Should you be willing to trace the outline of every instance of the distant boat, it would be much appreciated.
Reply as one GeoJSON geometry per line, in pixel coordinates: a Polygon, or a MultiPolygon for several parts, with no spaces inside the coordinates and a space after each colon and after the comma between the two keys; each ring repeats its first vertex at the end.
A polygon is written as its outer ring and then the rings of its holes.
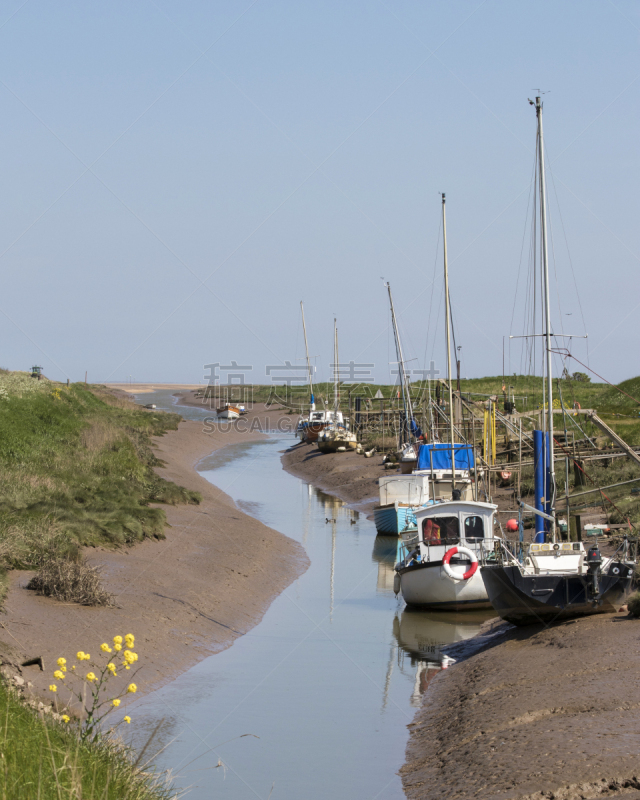
{"type": "Polygon", "coordinates": [[[240,418],[241,410],[239,407],[226,403],[225,405],[217,409],[216,411],[218,419],[226,419],[231,420],[240,418]]]}
{"type": "MultiPolygon", "coordinates": [[[[338,333],[336,321],[334,318],[334,410],[330,419],[327,419],[317,436],[318,449],[323,453],[343,452],[356,449],[358,444],[356,434],[348,430],[344,422],[343,416],[339,409],[339,384],[338,333]]],[[[310,419],[309,428],[315,427],[311,419],[310,419]]],[[[321,412],[315,412],[312,417],[321,412]]]]}

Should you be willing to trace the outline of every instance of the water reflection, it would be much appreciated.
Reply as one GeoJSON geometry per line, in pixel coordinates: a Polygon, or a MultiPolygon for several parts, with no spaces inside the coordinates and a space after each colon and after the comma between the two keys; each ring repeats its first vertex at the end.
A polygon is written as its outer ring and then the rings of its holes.
{"type": "Polygon", "coordinates": [[[406,608],[394,616],[393,625],[393,634],[398,646],[398,664],[404,672],[407,658],[411,667],[415,672],[411,704],[416,707],[420,705],[422,696],[437,673],[448,666],[448,659],[443,650],[446,646],[468,639],[478,634],[483,623],[496,614],[492,611],[481,611],[458,613],[428,611],[406,608]]]}
{"type": "Polygon", "coordinates": [[[397,536],[389,536],[377,535],[375,539],[372,554],[372,561],[377,562],[378,568],[377,583],[376,588],[378,592],[385,594],[393,594],[394,574],[394,567],[397,562],[397,552],[399,540],[397,536]]]}

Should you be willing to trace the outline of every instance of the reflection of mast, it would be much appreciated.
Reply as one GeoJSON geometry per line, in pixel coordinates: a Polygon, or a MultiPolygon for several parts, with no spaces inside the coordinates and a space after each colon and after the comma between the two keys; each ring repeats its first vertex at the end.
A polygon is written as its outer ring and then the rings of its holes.
{"type": "Polygon", "coordinates": [[[332,536],[331,557],[330,580],[330,623],[332,623],[332,618],[334,603],[334,580],[335,562],[336,540],[336,522],[334,518],[332,521],[332,536]]]}
{"type": "Polygon", "coordinates": [[[387,705],[393,669],[393,665],[396,648],[393,644],[390,648],[389,659],[385,679],[383,693],[383,697],[382,710],[385,710],[387,705]]]}

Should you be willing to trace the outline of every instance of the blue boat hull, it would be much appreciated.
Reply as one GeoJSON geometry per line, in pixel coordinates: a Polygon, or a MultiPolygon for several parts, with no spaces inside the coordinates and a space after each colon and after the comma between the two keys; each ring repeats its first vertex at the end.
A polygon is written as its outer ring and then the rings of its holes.
{"type": "Polygon", "coordinates": [[[378,534],[394,535],[398,536],[401,533],[417,528],[417,521],[413,509],[406,506],[397,506],[393,505],[379,506],[374,509],[374,521],[378,534]]]}

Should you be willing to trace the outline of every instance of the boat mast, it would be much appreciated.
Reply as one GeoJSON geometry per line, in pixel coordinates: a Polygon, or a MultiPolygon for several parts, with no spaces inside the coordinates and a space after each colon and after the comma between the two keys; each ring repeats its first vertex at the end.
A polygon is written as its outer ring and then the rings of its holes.
{"type": "Polygon", "coordinates": [[[309,382],[310,394],[310,412],[315,411],[315,404],[313,391],[312,374],[309,355],[305,319],[304,314],[303,301],[300,302],[302,316],[302,320],[304,339],[309,382]]]}
{"type": "Polygon", "coordinates": [[[338,370],[338,336],[337,321],[334,317],[334,393],[334,425],[337,425],[337,415],[339,407],[338,378],[339,373],[338,370]]]}
{"type": "Polygon", "coordinates": [[[404,443],[405,433],[408,439],[412,438],[408,434],[410,422],[413,418],[413,413],[404,365],[404,360],[391,291],[389,281],[386,284],[388,290],[394,336],[399,367],[399,373],[401,380],[402,397],[405,416],[404,424],[401,430],[401,437],[400,446],[404,443]]]}
{"type": "MultiPolygon", "coordinates": [[[[545,309],[545,328],[547,395],[547,428],[549,439],[549,478],[551,497],[545,498],[549,514],[554,517],[553,510],[555,499],[555,483],[553,407],[552,372],[550,292],[549,281],[546,212],[546,193],[542,113],[543,104],[539,95],[535,100],[535,105],[538,128],[538,150],[541,228],[542,242],[542,256],[543,278],[545,309]]],[[[552,540],[555,541],[555,523],[551,522],[551,528],[552,540]]]]}
{"type": "Polygon", "coordinates": [[[453,399],[451,365],[450,338],[450,307],[448,273],[447,246],[446,229],[445,195],[446,194],[442,193],[443,240],[444,264],[444,280],[446,335],[447,365],[447,375],[449,394],[449,411],[450,431],[451,453],[452,475],[452,493],[455,489],[455,458],[454,435],[453,408],[453,399]]]}

